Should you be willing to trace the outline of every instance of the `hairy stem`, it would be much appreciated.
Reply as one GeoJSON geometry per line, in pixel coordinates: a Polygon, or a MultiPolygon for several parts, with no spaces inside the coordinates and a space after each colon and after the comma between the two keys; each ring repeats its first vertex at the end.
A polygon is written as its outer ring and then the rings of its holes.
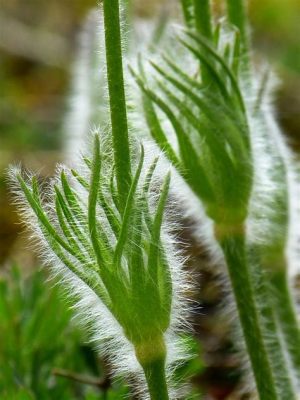
{"type": "Polygon", "coordinates": [[[286,344],[287,349],[299,382],[300,380],[300,333],[299,324],[296,315],[295,309],[289,288],[288,277],[286,272],[286,268],[271,273],[271,277],[272,291],[274,306],[286,344]]]}
{"type": "Polygon", "coordinates": [[[288,229],[290,221],[289,198],[290,197],[288,179],[288,166],[283,156],[278,149],[275,148],[276,153],[279,163],[276,169],[277,191],[274,195],[274,199],[277,205],[277,210],[274,222],[281,227],[280,236],[275,236],[272,243],[263,251],[263,265],[270,277],[271,298],[273,301],[273,305],[283,337],[288,354],[298,380],[298,385],[300,382],[300,329],[292,296],[289,285],[288,268],[288,261],[286,255],[286,250],[289,234],[288,229]]]}
{"type": "Polygon", "coordinates": [[[211,18],[210,1],[208,0],[194,0],[195,26],[198,32],[203,36],[210,40],[212,39],[212,23],[211,18]]]}
{"type": "Polygon", "coordinates": [[[148,388],[151,400],[169,400],[166,375],[165,370],[166,352],[166,348],[164,339],[161,335],[161,337],[157,337],[149,342],[139,344],[135,346],[135,350],[137,359],[143,369],[147,383],[148,388]]]}
{"type": "Polygon", "coordinates": [[[238,28],[241,34],[241,36],[242,40],[246,43],[248,43],[248,39],[247,34],[248,36],[247,20],[244,2],[244,0],[227,0],[227,4],[228,18],[230,22],[238,28]]]}
{"type": "MultiPolygon", "coordinates": [[[[285,400],[296,399],[296,397],[286,357],[286,347],[279,333],[279,329],[278,322],[281,323],[276,302],[274,300],[275,294],[272,281],[273,270],[271,274],[271,281],[268,273],[262,263],[257,246],[252,246],[248,249],[251,274],[254,287],[256,304],[259,310],[261,325],[267,353],[270,360],[277,391],[281,400],[285,400]]],[[[285,304],[281,304],[281,309],[285,308],[285,304]]]]}
{"type": "MultiPolygon", "coordinates": [[[[210,0],[193,0],[194,6],[194,22],[196,30],[201,36],[207,39],[212,42],[213,33],[212,32],[212,20],[210,6],[210,0]]],[[[203,83],[207,85],[213,83],[211,77],[210,73],[206,65],[201,62],[201,74],[203,83]]]]}
{"type": "Polygon", "coordinates": [[[165,358],[161,358],[143,366],[144,372],[148,386],[150,396],[151,400],[168,400],[169,398],[166,380],[165,369],[165,358]]]}
{"type": "Polygon", "coordinates": [[[274,312],[276,318],[278,333],[281,334],[283,349],[287,353],[290,363],[294,370],[299,384],[300,380],[300,331],[295,308],[289,287],[288,276],[288,261],[286,257],[286,250],[289,233],[288,231],[290,220],[289,200],[288,167],[278,144],[272,142],[272,137],[265,135],[264,139],[267,145],[267,149],[272,152],[277,159],[277,163],[274,178],[276,179],[277,187],[273,194],[272,204],[276,204],[276,213],[271,214],[271,222],[280,228],[275,231],[272,238],[267,245],[258,250],[260,257],[259,263],[265,271],[269,282],[268,293],[274,312]]]}
{"type": "Polygon", "coordinates": [[[227,8],[228,18],[229,22],[238,28],[241,36],[241,57],[242,65],[246,70],[249,69],[249,54],[250,42],[248,24],[245,4],[245,0],[227,0],[227,8]]]}
{"type": "MultiPolygon", "coordinates": [[[[216,236],[223,250],[226,261],[236,303],[240,321],[247,348],[256,382],[258,392],[261,400],[281,400],[277,393],[270,363],[265,346],[262,329],[259,318],[259,311],[256,304],[254,290],[247,261],[245,238],[245,234],[236,234],[234,229],[232,234],[227,234],[219,235],[216,227],[216,236]]],[[[240,231],[244,233],[244,227],[242,226],[240,231]]]]}
{"type": "Polygon", "coordinates": [[[124,84],[122,54],[120,21],[119,0],[103,0],[105,36],[107,71],[108,87],[109,91],[111,122],[116,173],[117,184],[121,207],[125,205],[131,182],[131,172],[130,151],[128,133],[127,113],[124,84]]]}

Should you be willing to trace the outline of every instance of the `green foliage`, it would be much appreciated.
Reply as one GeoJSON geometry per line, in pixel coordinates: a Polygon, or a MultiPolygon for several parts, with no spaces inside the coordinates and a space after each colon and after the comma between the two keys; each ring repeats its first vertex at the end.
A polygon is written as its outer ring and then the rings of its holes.
{"type": "MultiPolygon", "coordinates": [[[[141,65],[139,73],[131,72],[144,94],[144,109],[146,120],[153,138],[204,206],[207,216],[213,220],[215,237],[222,249],[226,263],[246,344],[258,390],[261,399],[291,399],[296,397],[285,353],[285,348],[279,336],[279,329],[283,329],[288,349],[292,341],[288,333],[294,332],[298,344],[299,328],[294,318],[289,319],[288,325],[272,299],[272,291],[275,287],[269,291],[261,255],[257,255],[256,243],[251,245],[247,229],[250,217],[250,208],[255,200],[256,170],[255,164],[259,158],[268,157],[257,146],[253,155],[253,146],[259,138],[254,130],[261,130],[266,152],[270,152],[276,160],[282,158],[280,146],[273,145],[268,125],[261,122],[268,118],[255,107],[251,97],[256,95],[254,88],[256,83],[248,53],[248,30],[243,0],[227,0],[228,19],[234,26],[229,35],[228,29],[218,26],[211,28],[209,2],[195,2],[193,27],[178,38],[185,50],[176,49],[184,60],[191,60],[194,70],[186,72],[187,62],[175,63],[169,56],[162,56],[159,61],[151,62],[152,76],[146,75],[141,65]],[[163,129],[167,122],[171,125],[177,141],[176,145],[170,142],[169,135],[163,129]],[[277,324],[275,313],[279,315],[281,328],[277,324]]],[[[281,217],[268,215],[271,225],[280,225],[279,231],[286,237],[286,213],[287,208],[285,187],[287,178],[283,165],[275,178],[270,172],[266,179],[275,179],[278,193],[269,194],[271,202],[279,198],[277,211],[281,217]]],[[[281,298],[282,308],[286,308],[287,314],[294,315],[288,294],[285,299],[281,298]]],[[[275,233],[271,248],[279,247],[278,251],[286,246],[285,239],[277,241],[275,233]]],[[[188,26],[191,26],[189,3],[183,1],[183,7],[188,26]]],[[[296,358],[294,349],[289,355],[294,363],[296,358]]],[[[266,247],[261,253],[270,254],[266,247]]]]}
{"type": "Polygon", "coordinates": [[[138,191],[138,186],[144,161],[144,152],[142,148],[140,161],[135,172],[122,217],[118,209],[121,200],[118,196],[116,205],[108,190],[110,183],[105,177],[111,175],[112,171],[107,175],[103,173],[99,137],[95,135],[93,160],[85,159],[90,168],[90,182],[85,181],[75,170],[72,174],[80,181],[89,194],[87,209],[82,196],[81,198],[71,186],[63,170],[60,176],[60,183],[54,186],[57,221],[52,221],[42,205],[36,177],[31,178],[31,188],[19,174],[17,178],[24,193],[38,220],[39,225],[51,249],[66,266],[93,290],[120,323],[128,339],[137,346],[153,340],[165,332],[169,325],[172,291],[169,266],[163,249],[160,248],[160,241],[163,212],[168,192],[170,177],[167,176],[155,211],[151,213],[147,197],[155,164],[149,169],[146,179],[138,191]],[[105,219],[102,220],[97,210],[98,202],[104,214],[105,219]],[[108,209],[108,204],[114,205],[108,209]],[[129,277],[127,274],[127,262],[129,277]]]}
{"type": "MultiPolygon", "coordinates": [[[[44,271],[33,272],[25,278],[18,267],[14,266],[6,279],[1,278],[0,285],[0,394],[1,398],[9,400],[66,399],[74,399],[103,398],[97,389],[88,389],[85,385],[63,378],[54,376],[52,372],[55,368],[62,368],[79,373],[102,375],[103,371],[97,367],[97,360],[89,348],[82,341],[82,333],[70,322],[72,315],[69,305],[62,298],[61,290],[52,283],[43,283],[47,277],[44,271]]],[[[116,385],[107,391],[111,399],[127,391],[124,386],[116,385]]]]}
{"type": "Polygon", "coordinates": [[[145,113],[153,137],[159,146],[163,149],[171,162],[175,163],[176,167],[206,206],[208,215],[219,224],[237,224],[245,219],[247,212],[247,204],[249,200],[252,182],[251,155],[248,123],[243,98],[237,81],[237,77],[232,71],[233,63],[238,70],[238,46],[237,35],[232,44],[228,44],[229,53],[234,56],[229,66],[224,59],[224,54],[220,55],[203,39],[190,32],[183,41],[184,46],[201,63],[205,65],[205,70],[214,88],[213,92],[207,87],[205,82],[201,82],[188,76],[181,68],[177,66],[168,58],[164,58],[165,67],[152,63],[152,65],[163,81],[156,80],[159,90],[151,90],[142,75],[134,74],[139,85],[152,103],[146,102],[145,113]],[[168,138],[164,136],[154,105],[158,106],[169,119],[177,137],[179,149],[179,154],[175,156],[168,143],[168,138]],[[232,181],[241,182],[240,186],[232,185],[232,181]]]}
{"type": "MultiPolygon", "coordinates": [[[[161,384],[165,385],[164,368],[166,353],[164,334],[169,327],[173,294],[171,272],[165,248],[161,241],[161,231],[164,209],[167,198],[170,178],[167,174],[154,210],[149,202],[152,178],[157,162],[157,158],[146,172],[145,179],[140,179],[144,161],[144,151],[142,147],[140,159],[135,171],[123,211],[119,210],[122,199],[113,189],[114,196],[110,190],[115,185],[114,174],[115,169],[106,151],[100,148],[99,136],[95,134],[93,158],[84,158],[88,177],[87,181],[80,173],[72,170],[73,184],[70,184],[71,174],[67,177],[66,171],[61,172],[52,193],[56,216],[54,220],[53,212],[49,213],[43,204],[36,176],[32,178],[30,183],[23,179],[19,172],[16,177],[27,201],[36,217],[38,228],[43,234],[51,251],[56,255],[57,259],[82,281],[104,304],[121,326],[127,339],[134,345],[137,359],[145,370],[148,381],[157,382],[161,376],[161,384]],[[74,187],[74,181],[80,184],[83,191],[79,192],[74,187]],[[84,201],[87,193],[89,201],[84,201]],[[157,370],[156,379],[152,378],[157,370]]],[[[157,390],[157,398],[162,395],[160,385],[157,390]]]]}
{"type": "MultiPolygon", "coordinates": [[[[45,251],[50,250],[49,257],[53,264],[53,253],[56,264],[60,265],[62,276],[64,268],[81,281],[81,299],[85,302],[91,292],[109,311],[112,325],[117,321],[129,343],[133,346],[136,358],[144,372],[151,399],[168,399],[168,392],[165,367],[167,350],[164,336],[170,326],[173,297],[173,286],[170,259],[167,253],[166,235],[162,242],[162,230],[163,216],[170,183],[170,174],[166,175],[157,200],[153,202],[151,185],[157,159],[148,167],[144,169],[145,178],[140,178],[144,165],[144,148],[141,148],[138,164],[132,157],[129,146],[127,112],[124,84],[122,60],[119,0],[109,1],[104,0],[103,5],[108,89],[110,102],[111,138],[108,142],[113,147],[113,157],[109,156],[107,149],[100,148],[100,140],[98,135],[94,135],[93,157],[83,159],[88,170],[87,179],[77,171],[73,171],[73,185],[65,171],[61,172],[51,192],[53,211],[43,202],[36,175],[27,182],[20,172],[15,172],[16,181],[24,195],[25,200],[32,210],[36,225],[33,229],[42,235],[46,242],[45,251]],[[74,180],[78,181],[83,190],[76,190],[74,180]],[[136,163],[135,172],[130,168],[136,163]]],[[[91,312],[86,318],[86,324],[98,329],[99,322],[91,312]]],[[[110,335],[118,347],[118,339],[109,333],[98,333],[98,341],[110,335]]],[[[172,268],[181,268],[174,255],[172,261],[172,268]]],[[[75,289],[79,282],[75,279],[71,286],[71,292],[75,289]]],[[[113,349],[117,358],[124,349],[113,349]]],[[[86,310],[81,310],[83,317],[86,310]]],[[[127,352],[132,349],[128,345],[127,352]]]]}
{"type": "MultiPolygon", "coordinates": [[[[272,116],[267,106],[264,84],[258,89],[250,58],[248,29],[243,0],[227,0],[228,24],[213,24],[209,0],[181,0],[188,29],[172,41],[173,51],[181,54],[183,62],[173,60],[172,56],[163,55],[150,63],[150,75],[139,60],[139,71],[130,70],[143,94],[143,104],[146,121],[154,140],[194,194],[197,206],[202,205],[213,226],[212,247],[222,251],[237,309],[237,313],[260,400],[294,400],[296,396],[290,364],[297,370],[300,358],[297,348],[300,335],[287,282],[285,251],[288,240],[288,188],[287,171],[290,167],[279,139],[271,136],[272,116]],[[265,181],[276,187],[264,192],[271,200],[262,198],[257,194],[260,182],[256,164],[269,156],[272,161],[276,160],[277,172],[263,170],[265,181]],[[266,226],[278,229],[278,233],[261,241],[262,232],[254,230],[258,237],[252,238],[250,225],[258,220],[255,202],[266,211],[266,226]],[[171,127],[176,144],[171,140],[166,126],[171,127]],[[269,211],[275,202],[278,216],[269,211]],[[274,252],[279,256],[274,266],[274,252]],[[260,148],[255,141],[264,142],[260,148]]],[[[164,229],[164,216],[170,184],[170,174],[160,174],[160,180],[155,178],[158,159],[145,157],[144,149],[129,139],[127,111],[128,107],[124,84],[120,5],[118,0],[103,0],[107,77],[111,123],[108,139],[94,135],[93,156],[83,158],[84,168],[71,170],[62,168],[48,194],[44,197],[36,176],[26,179],[20,171],[15,171],[15,177],[23,195],[22,201],[30,206],[29,216],[35,223],[33,228],[44,245],[43,250],[69,290],[71,298],[77,300],[83,323],[96,332],[94,340],[99,343],[110,343],[112,367],[130,370],[128,365],[117,366],[118,359],[126,356],[122,351],[133,352],[133,358],[143,370],[151,400],[168,400],[170,395],[166,373],[169,331],[174,325],[173,316],[174,306],[182,311],[177,281],[182,280],[181,260],[176,254],[164,229]],[[105,328],[100,325],[102,313],[106,315],[105,328]],[[116,337],[115,322],[117,322],[121,339],[116,337]]],[[[11,396],[28,396],[35,393],[38,380],[34,378],[11,396]]],[[[191,362],[175,370],[174,377],[201,370],[201,365],[191,362]]],[[[86,393],[88,398],[94,399],[94,392],[86,393]]],[[[42,373],[34,367],[31,372],[38,374],[42,373]]]]}

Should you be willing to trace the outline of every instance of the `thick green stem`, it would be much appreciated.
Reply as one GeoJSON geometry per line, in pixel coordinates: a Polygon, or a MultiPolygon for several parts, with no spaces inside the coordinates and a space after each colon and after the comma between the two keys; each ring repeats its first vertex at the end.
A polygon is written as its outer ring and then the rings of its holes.
{"type": "Polygon", "coordinates": [[[129,144],[127,115],[125,93],[124,84],[122,54],[121,39],[119,0],[103,0],[105,35],[106,55],[108,86],[109,92],[111,120],[114,154],[117,184],[119,196],[121,206],[126,204],[127,195],[129,191],[131,180],[130,149],[129,144]]]}
{"type": "Polygon", "coordinates": [[[245,5],[245,0],[227,0],[227,8],[228,18],[229,22],[238,28],[241,36],[241,48],[242,46],[241,56],[242,65],[247,72],[249,69],[249,53],[250,43],[248,23],[246,10],[245,5]]]}
{"type": "Polygon", "coordinates": [[[198,32],[209,40],[211,40],[213,35],[212,30],[212,22],[211,18],[210,1],[208,0],[194,0],[195,26],[198,32]]]}
{"type": "Polygon", "coordinates": [[[299,324],[296,315],[295,309],[289,288],[288,278],[286,269],[282,269],[271,273],[272,294],[273,296],[274,306],[286,344],[289,355],[298,378],[298,382],[300,382],[300,333],[299,324]]]}
{"type": "Polygon", "coordinates": [[[270,363],[265,346],[262,329],[259,318],[259,311],[257,307],[254,290],[247,261],[246,247],[245,243],[244,228],[242,225],[239,233],[225,234],[220,236],[216,228],[216,236],[223,250],[226,261],[236,303],[240,321],[247,348],[256,382],[258,392],[261,400],[281,400],[276,391],[275,383],[270,363]]]}
{"type": "Polygon", "coordinates": [[[136,345],[135,350],[137,359],[142,367],[144,372],[151,400],[167,400],[169,399],[165,369],[166,350],[165,342],[163,336],[158,336],[147,341],[136,345]]]}
{"type": "Polygon", "coordinates": [[[166,380],[165,369],[165,359],[158,359],[148,364],[146,364],[143,368],[145,375],[146,379],[151,400],[168,400],[169,398],[166,380]]]}
{"type": "MultiPolygon", "coordinates": [[[[194,8],[194,22],[196,30],[201,36],[206,38],[208,41],[212,42],[213,34],[212,23],[212,19],[210,5],[210,0],[193,0],[194,8]]],[[[202,64],[201,67],[201,72],[202,82],[207,85],[213,84],[210,73],[206,66],[202,64]]]]}
{"type": "Polygon", "coordinates": [[[227,5],[228,17],[229,21],[239,29],[241,36],[241,38],[244,43],[244,44],[248,44],[248,30],[246,12],[244,2],[244,0],[227,0],[227,5]]]}
{"type": "Polygon", "coordinates": [[[281,228],[275,230],[271,239],[266,246],[262,246],[258,251],[261,264],[269,281],[269,297],[272,302],[274,313],[277,320],[278,329],[281,330],[284,348],[284,351],[288,353],[288,357],[296,375],[299,385],[300,381],[300,330],[295,308],[289,287],[288,276],[288,262],[286,256],[286,250],[288,237],[289,217],[289,193],[287,173],[287,165],[276,143],[274,144],[269,136],[265,135],[264,139],[270,152],[277,158],[277,163],[274,177],[277,183],[276,191],[273,193],[272,204],[276,204],[276,213],[271,214],[271,223],[281,228]]]}
{"type": "MultiPolygon", "coordinates": [[[[296,399],[296,396],[290,374],[289,366],[286,357],[286,346],[279,333],[278,321],[279,322],[278,310],[274,301],[273,302],[274,289],[270,285],[270,276],[264,268],[259,255],[259,250],[255,245],[248,249],[249,262],[252,280],[255,294],[256,303],[259,310],[262,330],[266,348],[269,357],[278,394],[281,400],[285,400],[296,399]]],[[[280,306],[284,308],[285,304],[280,306]]]]}

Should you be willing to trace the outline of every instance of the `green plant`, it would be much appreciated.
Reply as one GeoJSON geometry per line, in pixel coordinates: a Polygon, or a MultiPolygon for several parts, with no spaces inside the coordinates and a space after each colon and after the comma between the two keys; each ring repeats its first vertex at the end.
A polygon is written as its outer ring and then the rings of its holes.
{"type": "MultiPolygon", "coordinates": [[[[172,185],[181,190],[186,203],[182,207],[192,206],[191,217],[197,222],[203,209],[212,231],[203,233],[211,250],[227,268],[242,333],[259,397],[263,400],[291,400],[296,398],[300,367],[300,332],[288,283],[286,250],[290,240],[290,227],[294,209],[291,199],[294,184],[293,165],[269,106],[271,84],[252,65],[246,13],[242,0],[227,0],[227,22],[214,24],[209,0],[181,0],[187,28],[175,37],[170,29],[164,29],[164,43],[171,50],[159,56],[151,49],[152,62],[146,63],[138,56],[138,73],[131,67],[131,72],[143,94],[143,106],[146,122],[153,138],[178,176],[172,185]]],[[[181,259],[173,245],[165,216],[171,175],[162,173],[167,161],[152,155],[147,143],[141,146],[136,138],[130,139],[129,130],[134,124],[125,93],[119,0],[103,0],[107,79],[111,125],[107,133],[93,134],[93,156],[83,157],[83,167],[72,170],[61,167],[47,197],[43,195],[36,176],[26,179],[20,170],[12,171],[19,193],[21,206],[26,203],[30,205],[28,220],[35,221],[33,228],[37,238],[44,241],[44,251],[49,257],[54,270],[62,275],[62,280],[80,300],[78,309],[83,321],[93,332],[94,339],[103,351],[104,346],[115,371],[136,373],[136,377],[143,375],[151,399],[167,400],[171,396],[167,367],[175,365],[168,359],[176,325],[185,321],[184,293],[186,282],[181,259]]]]}
{"type": "Polygon", "coordinates": [[[265,78],[257,84],[259,74],[252,65],[249,55],[249,41],[248,29],[243,0],[227,0],[229,26],[219,24],[214,26],[210,13],[209,1],[182,1],[185,18],[190,29],[179,36],[182,47],[176,47],[176,54],[181,54],[182,63],[175,63],[170,56],[164,55],[157,60],[151,62],[152,74],[145,74],[144,67],[140,65],[140,73],[131,71],[144,94],[144,112],[152,136],[203,206],[206,214],[213,222],[215,239],[221,248],[226,263],[242,329],[258,390],[261,399],[296,399],[296,388],[293,384],[293,374],[299,375],[299,328],[287,283],[286,246],[289,233],[288,229],[294,210],[289,207],[292,169],[291,159],[281,137],[269,105],[269,92],[265,78]],[[163,129],[162,121],[168,120],[177,139],[178,151],[171,144],[168,132],[163,129]],[[287,356],[293,365],[292,372],[286,360],[287,356]],[[281,332],[284,336],[285,344],[280,339],[281,332]],[[184,67],[189,64],[189,71],[184,67]]]}
{"type": "MultiPolygon", "coordinates": [[[[4,399],[47,399],[58,398],[66,400],[72,398],[81,399],[92,393],[99,398],[105,398],[95,387],[90,389],[75,381],[56,376],[52,373],[58,369],[66,371],[75,371],[81,375],[93,374],[101,380],[104,372],[97,365],[97,359],[92,354],[92,350],[82,341],[82,333],[70,322],[73,315],[68,304],[63,301],[61,290],[51,282],[44,282],[50,278],[45,271],[34,271],[26,275],[16,266],[12,266],[9,273],[0,278],[0,361],[1,365],[0,378],[0,396],[4,399]]],[[[107,395],[113,398],[126,392],[126,387],[116,384],[107,388],[107,395]]]]}
{"type": "Polygon", "coordinates": [[[119,9],[119,1],[104,0],[103,7],[105,34],[107,77],[110,107],[111,135],[93,134],[93,153],[91,157],[83,157],[84,168],[77,170],[60,169],[50,191],[50,203],[44,198],[36,176],[26,179],[20,170],[12,170],[12,175],[21,191],[20,205],[29,204],[27,220],[34,221],[32,229],[38,241],[44,241],[44,253],[48,255],[55,271],[61,275],[64,282],[71,287],[72,296],[78,296],[80,313],[86,325],[94,331],[94,339],[100,346],[102,353],[106,353],[116,371],[130,373],[132,368],[139,375],[138,363],[143,371],[151,399],[169,399],[169,389],[167,385],[167,350],[177,321],[184,317],[184,301],[177,301],[185,286],[181,265],[182,261],[173,246],[164,221],[164,211],[169,192],[170,174],[166,174],[158,191],[156,168],[159,161],[157,157],[145,157],[143,145],[139,148],[138,143],[129,144],[127,113],[123,74],[119,9]],[[153,187],[155,182],[156,192],[153,187]]]}

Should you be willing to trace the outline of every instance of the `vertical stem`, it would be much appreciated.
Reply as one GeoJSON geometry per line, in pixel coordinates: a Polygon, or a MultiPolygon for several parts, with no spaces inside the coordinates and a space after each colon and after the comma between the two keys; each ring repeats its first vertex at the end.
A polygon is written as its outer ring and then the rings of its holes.
{"type": "MultiPolygon", "coordinates": [[[[223,250],[227,265],[239,316],[247,348],[256,382],[258,392],[261,400],[281,400],[278,396],[276,389],[271,367],[267,354],[263,338],[262,330],[259,319],[259,313],[257,308],[248,265],[247,260],[244,234],[238,234],[234,233],[230,234],[225,234],[220,237],[216,235],[223,250]]],[[[245,227],[241,227],[242,233],[245,227]]]]}
{"type": "Polygon", "coordinates": [[[209,0],[194,0],[195,26],[198,32],[209,40],[211,40],[213,35],[212,32],[212,23],[211,19],[210,2],[209,0]]]}
{"type": "Polygon", "coordinates": [[[242,65],[247,73],[249,70],[249,62],[250,64],[249,53],[250,43],[249,32],[247,16],[246,9],[244,2],[246,0],[227,0],[227,8],[228,18],[229,22],[238,28],[240,32],[241,38],[241,47],[242,65]]]}
{"type": "Polygon", "coordinates": [[[261,261],[259,246],[251,246],[248,250],[250,273],[252,279],[255,295],[256,302],[260,316],[260,321],[262,329],[266,350],[270,361],[275,383],[280,400],[288,400],[296,398],[292,380],[290,374],[290,370],[286,355],[286,347],[278,325],[279,320],[278,313],[274,299],[275,294],[273,289],[270,285],[270,278],[261,261]]]}
{"type": "Polygon", "coordinates": [[[300,333],[299,324],[296,315],[295,309],[289,288],[288,277],[286,271],[286,267],[275,272],[271,273],[272,292],[274,301],[274,306],[286,344],[287,349],[298,379],[298,384],[300,381],[300,333]]]}
{"type": "Polygon", "coordinates": [[[128,128],[126,102],[124,84],[121,39],[120,21],[119,0],[103,0],[105,35],[107,74],[109,94],[112,132],[116,173],[117,184],[119,196],[119,202],[121,206],[126,204],[126,200],[131,181],[130,149],[129,147],[128,128]]]}
{"type": "Polygon", "coordinates": [[[241,35],[241,39],[244,44],[244,45],[248,47],[248,27],[245,7],[244,2],[244,0],[227,0],[227,9],[229,22],[236,26],[239,30],[241,35]]]}
{"type": "Polygon", "coordinates": [[[281,232],[274,236],[273,242],[263,250],[263,258],[262,256],[263,265],[270,277],[270,288],[273,305],[283,337],[288,355],[295,372],[299,385],[300,381],[300,329],[293,300],[291,294],[289,286],[288,269],[288,262],[285,254],[288,240],[288,229],[290,221],[289,199],[290,193],[289,194],[288,175],[286,161],[280,151],[280,147],[272,146],[269,142],[269,147],[277,158],[276,175],[277,189],[273,196],[273,200],[276,205],[277,211],[274,217],[274,224],[281,227],[281,232]]]}
{"type": "Polygon", "coordinates": [[[163,336],[160,336],[139,344],[135,346],[135,351],[137,359],[143,369],[147,383],[148,388],[151,400],[169,400],[166,376],[165,370],[166,352],[166,347],[165,342],[163,336]]]}
{"type": "Polygon", "coordinates": [[[165,359],[162,358],[151,362],[151,363],[144,365],[143,368],[148,386],[150,396],[151,400],[168,400],[169,398],[167,386],[166,382],[165,367],[165,359]]]}
{"type": "Polygon", "coordinates": [[[289,286],[288,275],[288,262],[286,256],[286,250],[289,232],[288,231],[290,221],[288,173],[286,161],[280,150],[281,146],[277,143],[273,143],[271,138],[265,134],[264,139],[267,145],[266,148],[276,157],[277,161],[274,177],[277,184],[276,191],[273,192],[272,200],[272,204],[276,204],[276,213],[271,215],[271,222],[280,229],[273,233],[272,240],[265,246],[260,249],[260,262],[269,279],[269,295],[277,321],[278,328],[281,332],[283,341],[284,349],[287,353],[290,364],[293,368],[299,385],[300,381],[300,328],[289,286]]]}
{"type": "MultiPolygon", "coordinates": [[[[193,0],[194,6],[194,21],[195,27],[198,33],[209,41],[212,42],[213,35],[212,24],[211,12],[210,7],[210,0],[193,0]]],[[[205,65],[200,65],[201,71],[202,82],[207,85],[214,83],[211,78],[209,70],[207,69],[205,65]]]]}

